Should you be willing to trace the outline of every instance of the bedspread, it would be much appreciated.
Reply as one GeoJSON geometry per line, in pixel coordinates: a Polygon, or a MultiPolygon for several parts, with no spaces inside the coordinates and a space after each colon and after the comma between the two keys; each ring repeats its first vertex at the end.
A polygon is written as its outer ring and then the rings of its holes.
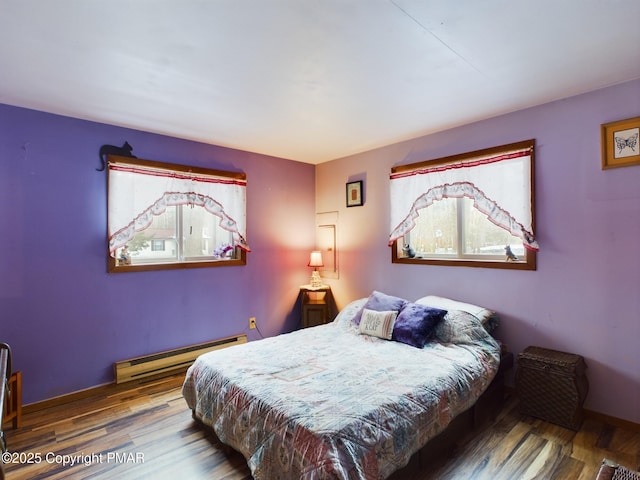
{"type": "Polygon", "coordinates": [[[453,418],[472,406],[494,377],[499,364],[499,347],[478,322],[464,318],[456,323],[456,312],[449,312],[438,340],[430,342],[422,349],[396,342],[358,334],[349,319],[363,306],[363,301],[354,301],[331,323],[204,354],[188,370],[183,387],[184,398],[196,417],[212,428],[220,440],[243,454],[255,479],[382,479],[408,463],[410,457],[430,439],[445,429],[453,418]]]}

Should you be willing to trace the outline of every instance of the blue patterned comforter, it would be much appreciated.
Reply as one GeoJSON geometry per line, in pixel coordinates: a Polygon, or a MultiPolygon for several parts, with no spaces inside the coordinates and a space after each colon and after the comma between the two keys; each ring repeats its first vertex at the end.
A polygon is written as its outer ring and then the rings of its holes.
{"type": "Polygon", "coordinates": [[[382,479],[407,464],[411,456],[430,439],[445,429],[452,419],[472,406],[494,377],[499,365],[499,347],[476,318],[462,311],[450,311],[436,330],[434,339],[421,349],[400,343],[359,334],[351,319],[367,299],[360,299],[345,307],[331,324],[301,330],[212,352],[199,357],[188,371],[183,387],[183,395],[196,417],[214,430],[219,439],[244,455],[255,479],[382,479]]]}

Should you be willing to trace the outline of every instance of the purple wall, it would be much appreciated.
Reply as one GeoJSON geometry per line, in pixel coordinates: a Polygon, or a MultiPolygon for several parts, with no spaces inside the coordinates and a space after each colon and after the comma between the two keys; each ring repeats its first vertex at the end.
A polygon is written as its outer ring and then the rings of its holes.
{"type": "Polygon", "coordinates": [[[600,124],[640,114],[640,80],[624,84],[423,137],[316,166],[2,105],[0,105],[0,246],[0,339],[13,345],[15,368],[23,371],[25,404],[112,381],[114,361],[243,332],[256,340],[257,332],[247,330],[247,317],[256,315],[261,332],[272,335],[295,328],[299,319],[298,286],[308,281],[307,259],[314,242],[315,212],[338,211],[340,279],[327,279],[339,307],[376,289],[413,299],[428,294],[441,294],[497,309],[504,322],[497,333],[515,353],[532,344],[584,354],[592,387],[585,406],[590,409],[640,424],[640,249],[640,166],[601,171],[600,164],[600,124]],[[446,267],[393,265],[386,244],[389,232],[388,175],[393,166],[529,139],[536,138],[537,234],[541,247],[535,272],[446,267]],[[248,177],[248,239],[253,250],[245,267],[106,274],[106,181],[104,172],[96,172],[99,145],[120,144],[128,140],[140,158],[246,172],[248,177]],[[344,208],[345,181],[365,180],[364,207],[344,208]]]}
{"type": "Polygon", "coordinates": [[[267,336],[294,329],[299,323],[298,286],[308,282],[307,254],[314,247],[315,197],[315,166],[306,164],[7,106],[0,104],[0,249],[3,259],[0,265],[0,340],[10,344],[14,352],[14,368],[23,372],[25,404],[112,381],[114,361],[245,332],[251,340],[259,337],[255,330],[248,330],[248,318],[256,315],[260,331],[267,336]],[[134,154],[145,159],[245,172],[248,180],[247,201],[247,237],[252,248],[247,266],[112,274],[106,274],[106,175],[95,170],[100,165],[97,152],[102,143],[120,145],[126,140],[134,147],[134,154]]]}
{"type": "Polygon", "coordinates": [[[640,192],[640,166],[601,171],[600,124],[640,115],[640,84],[638,80],[400,143],[317,166],[316,207],[318,212],[339,211],[339,280],[329,280],[339,307],[356,298],[367,296],[373,288],[414,300],[428,294],[444,295],[493,308],[501,314],[502,323],[497,335],[517,354],[530,344],[582,354],[586,359],[591,387],[586,403],[586,408],[640,424],[640,192]],[[472,268],[396,265],[391,263],[387,241],[389,233],[389,175],[391,167],[529,139],[536,139],[536,229],[540,247],[537,272],[472,268]],[[365,206],[345,209],[343,198],[345,181],[365,179],[365,206]]]}

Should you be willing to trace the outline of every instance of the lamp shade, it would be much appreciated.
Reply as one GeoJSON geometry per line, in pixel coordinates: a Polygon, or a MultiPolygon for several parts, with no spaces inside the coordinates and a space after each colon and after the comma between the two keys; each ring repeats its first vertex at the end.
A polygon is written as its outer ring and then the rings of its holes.
{"type": "Polygon", "coordinates": [[[322,258],[322,255],[320,251],[312,251],[310,255],[310,257],[308,265],[310,267],[322,267],[324,266],[322,258]]]}

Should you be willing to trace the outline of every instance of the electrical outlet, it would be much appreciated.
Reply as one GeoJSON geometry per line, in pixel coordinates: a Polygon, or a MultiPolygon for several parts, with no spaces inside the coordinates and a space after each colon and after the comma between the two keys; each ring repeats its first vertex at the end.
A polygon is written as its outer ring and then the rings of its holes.
{"type": "Polygon", "coordinates": [[[256,329],[256,317],[250,317],[249,320],[249,328],[252,329],[256,329]]]}

